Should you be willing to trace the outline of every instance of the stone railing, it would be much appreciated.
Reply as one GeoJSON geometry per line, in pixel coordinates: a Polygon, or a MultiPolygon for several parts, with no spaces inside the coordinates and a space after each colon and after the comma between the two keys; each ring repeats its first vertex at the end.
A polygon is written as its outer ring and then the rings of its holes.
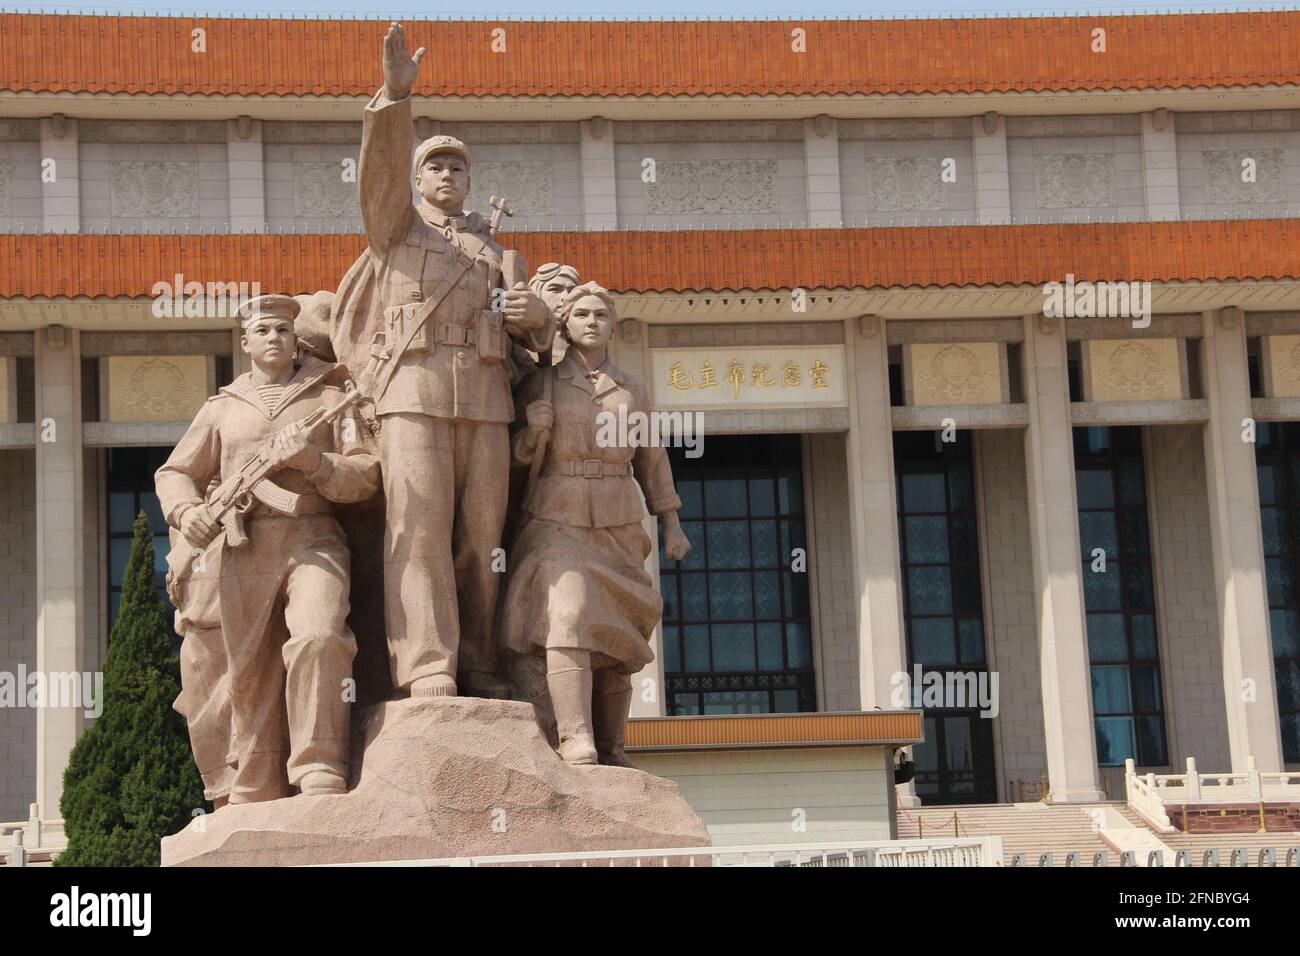
{"type": "Polygon", "coordinates": [[[62,819],[41,819],[38,804],[32,803],[29,810],[29,817],[26,821],[0,822],[0,863],[12,866],[23,866],[30,862],[48,862],[54,855],[66,848],[67,842],[62,819]]]}
{"type": "Polygon", "coordinates": [[[995,836],[900,841],[856,842],[793,845],[787,844],[554,853],[391,861],[360,864],[335,864],[341,866],[472,867],[500,866],[665,867],[669,866],[700,867],[946,867],[1001,866],[1003,857],[1002,839],[995,836]]]}
{"type": "Polygon", "coordinates": [[[1166,808],[1172,805],[1238,804],[1253,803],[1300,803],[1300,772],[1259,772],[1254,757],[1248,757],[1247,771],[1240,773],[1198,773],[1194,757],[1186,760],[1187,772],[1183,774],[1136,774],[1133,760],[1126,761],[1126,802],[1136,811],[1165,832],[1173,828],[1166,808]]]}

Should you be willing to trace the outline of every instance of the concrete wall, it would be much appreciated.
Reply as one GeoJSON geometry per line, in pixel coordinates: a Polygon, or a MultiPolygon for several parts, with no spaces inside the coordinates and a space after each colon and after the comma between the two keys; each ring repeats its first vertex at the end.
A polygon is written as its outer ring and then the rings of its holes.
{"type": "MultiPolygon", "coordinates": [[[[0,233],[39,231],[43,222],[40,143],[29,141],[6,141],[0,136],[0,233]]],[[[7,125],[0,120],[0,127],[7,125]]]]}
{"type": "MultiPolygon", "coordinates": [[[[15,676],[20,664],[32,671],[36,670],[36,571],[35,456],[31,450],[8,450],[0,452],[0,671],[15,676]]],[[[0,707],[0,821],[25,820],[36,792],[36,710],[24,707],[0,707]]]]}
{"type": "Polygon", "coordinates": [[[1184,218],[1292,215],[1300,200],[1300,111],[1261,111],[1253,112],[1175,114],[1180,207],[1184,218]],[[1243,160],[1249,158],[1255,162],[1255,183],[1242,181],[1243,160]]]}
{"type": "Polygon", "coordinates": [[[975,433],[977,470],[976,487],[980,500],[982,549],[986,557],[984,583],[987,646],[992,666],[999,674],[999,715],[995,720],[995,736],[998,746],[999,791],[1005,800],[1015,798],[1005,790],[1008,780],[1036,781],[1046,772],[1040,662],[1030,546],[1024,435],[1022,430],[988,430],[975,433]]]}
{"type": "Polygon", "coordinates": [[[1164,688],[1169,756],[1173,772],[1182,772],[1187,756],[1195,757],[1201,772],[1225,772],[1230,769],[1221,652],[1212,558],[1202,425],[1153,426],[1146,429],[1146,470],[1158,616],[1158,643],[1164,688]]]}
{"type": "Polygon", "coordinates": [[[806,448],[808,459],[813,537],[810,555],[815,584],[817,638],[820,643],[820,666],[818,677],[821,689],[821,710],[826,711],[855,711],[861,706],[858,666],[857,601],[852,556],[845,435],[839,433],[818,433],[807,436],[806,448]]]}
{"type": "Polygon", "coordinates": [[[685,799],[705,821],[715,845],[732,845],[890,839],[893,826],[888,790],[894,785],[886,747],[860,747],[639,754],[632,755],[638,768],[677,781],[685,799]]]}
{"type": "MultiPolygon", "coordinates": [[[[839,147],[843,213],[847,223],[875,226],[894,224],[974,224],[977,214],[972,138],[897,139],[893,138],[846,138],[842,130],[839,147]],[[955,181],[946,184],[941,178],[943,160],[953,158],[955,181]]],[[[845,123],[851,132],[862,127],[845,123]]]]}

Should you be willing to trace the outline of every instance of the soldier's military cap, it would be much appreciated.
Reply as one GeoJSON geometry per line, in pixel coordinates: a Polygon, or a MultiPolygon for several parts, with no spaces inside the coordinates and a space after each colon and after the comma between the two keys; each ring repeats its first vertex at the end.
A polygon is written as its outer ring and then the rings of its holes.
{"type": "Polygon", "coordinates": [[[241,307],[240,312],[243,317],[241,323],[245,327],[255,320],[266,318],[284,319],[293,323],[301,309],[301,304],[291,296],[282,294],[259,295],[249,300],[241,307]]]}
{"type": "Polygon", "coordinates": [[[414,154],[413,168],[417,173],[430,154],[438,152],[449,152],[460,156],[468,168],[471,164],[471,158],[468,149],[464,143],[457,138],[447,135],[435,135],[421,143],[414,154]]]}

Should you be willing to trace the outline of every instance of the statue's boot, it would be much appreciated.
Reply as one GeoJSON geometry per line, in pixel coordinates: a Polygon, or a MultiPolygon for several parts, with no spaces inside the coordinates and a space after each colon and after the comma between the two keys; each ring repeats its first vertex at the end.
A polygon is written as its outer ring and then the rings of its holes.
{"type": "Polygon", "coordinates": [[[556,719],[559,741],[558,753],[567,764],[592,765],[597,763],[597,753],[592,732],[592,674],[589,668],[567,668],[547,671],[547,682],[556,719]]]}
{"type": "Polygon", "coordinates": [[[630,706],[632,691],[631,684],[624,679],[622,688],[614,690],[602,690],[596,693],[594,700],[594,714],[596,734],[595,741],[600,763],[605,765],[635,768],[625,750],[626,723],[630,706]]]}
{"type": "Polygon", "coordinates": [[[457,697],[457,685],[455,680],[445,675],[435,675],[416,679],[410,686],[410,696],[414,698],[427,697],[457,697]]]}
{"type": "Polygon", "coordinates": [[[340,774],[327,770],[314,770],[305,774],[299,783],[300,792],[304,795],[330,795],[343,794],[347,792],[347,783],[345,778],[340,774]]]}

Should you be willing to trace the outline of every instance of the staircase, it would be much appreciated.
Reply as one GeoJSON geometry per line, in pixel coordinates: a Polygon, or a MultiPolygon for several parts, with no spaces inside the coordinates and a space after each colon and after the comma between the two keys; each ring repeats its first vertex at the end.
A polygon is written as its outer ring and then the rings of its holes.
{"type": "Polygon", "coordinates": [[[920,836],[933,837],[955,834],[952,818],[956,814],[960,836],[1002,836],[1005,865],[1009,865],[1016,853],[1026,854],[1026,865],[1036,866],[1041,853],[1052,852],[1054,866],[1064,866],[1068,852],[1079,852],[1082,866],[1091,866],[1094,854],[1106,850],[1110,866],[1119,866],[1119,855],[1104,842],[1094,830],[1092,821],[1080,805],[1052,806],[1040,803],[988,804],[933,807],[898,811],[898,839],[914,839],[920,836]]]}
{"type": "MultiPolygon", "coordinates": [[[[1300,847],[1300,832],[1286,831],[1263,833],[1241,833],[1223,832],[1185,833],[1181,831],[1159,834],[1161,841],[1175,851],[1186,849],[1191,853],[1193,866],[1200,866],[1205,849],[1217,848],[1220,852],[1220,866],[1228,866],[1233,849],[1245,848],[1249,867],[1257,864],[1259,849],[1271,847],[1275,850],[1278,865],[1284,865],[1287,850],[1292,847],[1300,847]]],[[[1118,803],[1117,808],[1124,817],[1139,826],[1144,825],[1140,817],[1125,805],[1118,803]]],[[[1191,823],[1195,831],[1195,819],[1191,823]]]]}
{"type": "MultiPolygon", "coordinates": [[[[1097,833],[1084,805],[1050,805],[1039,803],[987,804],[934,807],[897,811],[898,839],[954,836],[954,813],[960,836],[1002,836],[1005,865],[1010,865],[1015,853],[1026,854],[1026,866],[1037,866],[1041,853],[1052,852],[1054,866],[1064,866],[1068,852],[1079,852],[1081,866],[1089,867],[1096,852],[1107,851],[1107,866],[1120,866],[1120,853],[1106,844],[1097,833]]],[[[1260,848],[1274,847],[1278,865],[1284,865],[1287,848],[1300,846],[1300,832],[1252,833],[1185,833],[1178,831],[1154,835],[1173,851],[1188,849],[1192,855],[1192,865],[1200,867],[1205,849],[1216,848],[1220,851],[1220,866],[1228,866],[1233,849],[1245,848],[1248,866],[1256,867],[1260,848]]],[[[1104,804],[1138,828],[1149,830],[1144,821],[1121,801],[1104,804]]]]}

